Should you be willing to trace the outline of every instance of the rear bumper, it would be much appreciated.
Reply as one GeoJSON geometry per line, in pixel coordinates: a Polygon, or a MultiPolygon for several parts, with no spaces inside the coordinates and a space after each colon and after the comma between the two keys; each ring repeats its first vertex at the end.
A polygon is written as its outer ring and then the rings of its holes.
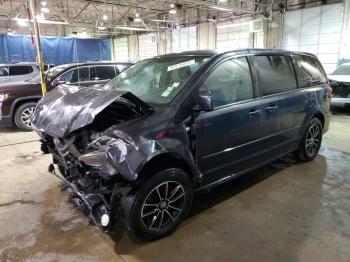
{"type": "Polygon", "coordinates": [[[13,125],[12,117],[10,116],[1,116],[1,113],[0,115],[0,127],[12,127],[13,125]]]}

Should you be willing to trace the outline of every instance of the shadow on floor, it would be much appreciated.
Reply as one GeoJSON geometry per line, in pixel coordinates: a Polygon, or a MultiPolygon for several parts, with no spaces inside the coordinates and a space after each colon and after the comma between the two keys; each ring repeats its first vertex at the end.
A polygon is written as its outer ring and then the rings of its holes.
{"type": "MultiPolygon", "coordinates": [[[[193,217],[234,196],[272,176],[284,169],[289,167],[298,161],[290,154],[279,159],[270,164],[265,166],[227,182],[217,186],[209,190],[197,192],[194,197],[192,207],[189,215],[187,219],[193,217]]],[[[147,243],[136,239],[128,233],[126,229],[122,227],[122,222],[118,221],[114,227],[111,237],[115,244],[116,253],[120,253],[127,254],[147,243]]]]}

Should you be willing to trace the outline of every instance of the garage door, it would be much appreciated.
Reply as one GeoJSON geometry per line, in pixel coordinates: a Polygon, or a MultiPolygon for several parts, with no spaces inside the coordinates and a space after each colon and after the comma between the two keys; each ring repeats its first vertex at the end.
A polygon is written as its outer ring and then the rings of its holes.
{"type": "Polygon", "coordinates": [[[194,27],[186,27],[178,29],[172,31],[172,52],[180,52],[192,50],[196,50],[197,48],[197,35],[196,26],[192,26],[194,27]]]}
{"type": "Polygon", "coordinates": [[[219,23],[217,24],[216,47],[219,51],[228,51],[233,49],[242,48],[253,48],[253,35],[249,31],[249,20],[245,20],[241,19],[234,22],[219,23]]]}
{"type": "Polygon", "coordinates": [[[339,60],[340,47],[344,6],[341,4],[336,4],[332,5],[327,5],[306,9],[292,11],[285,13],[282,47],[289,50],[309,52],[316,54],[322,63],[325,69],[328,73],[332,72],[336,67],[339,60]]]}
{"type": "Polygon", "coordinates": [[[156,34],[146,34],[142,35],[139,35],[139,50],[140,60],[153,57],[153,56],[157,56],[157,44],[155,41],[157,37],[156,38],[156,34]]]}
{"type": "Polygon", "coordinates": [[[120,39],[115,39],[113,40],[114,50],[114,60],[120,62],[122,62],[129,61],[128,52],[128,39],[126,38],[118,38],[120,39]]]}

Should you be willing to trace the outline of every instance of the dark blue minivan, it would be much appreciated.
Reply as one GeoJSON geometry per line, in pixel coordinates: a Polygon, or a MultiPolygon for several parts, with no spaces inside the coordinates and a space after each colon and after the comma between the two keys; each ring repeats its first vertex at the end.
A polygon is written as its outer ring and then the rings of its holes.
{"type": "MultiPolygon", "coordinates": [[[[286,154],[292,153],[302,161],[314,160],[320,148],[323,134],[328,130],[332,90],[319,60],[312,54],[279,50],[257,49],[246,49],[223,53],[208,51],[188,52],[164,55],[141,61],[127,69],[101,88],[79,88],[75,86],[61,86],[51,91],[38,103],[32,121],[34,127],[53,156],[53,162],[58,168],[74,200],[102,230],[109,231],[113,223],[113,216],[120,216],[129,230],[138,237],[150,240],[161,238],[174,231],[188,213],[191,206],[193,192],[214,186],[253,170],[286,154]]],[[[57,175],[54,164],[48,170],[57,175]]]]}

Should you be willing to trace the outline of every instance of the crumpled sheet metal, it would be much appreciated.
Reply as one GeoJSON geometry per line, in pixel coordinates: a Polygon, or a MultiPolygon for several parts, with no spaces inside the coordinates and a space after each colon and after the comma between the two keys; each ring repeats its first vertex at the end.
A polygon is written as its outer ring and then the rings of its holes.
{"type": "Polygon", "coordinates": [[[90,146],[96,149],[80,156],[78,159],[88,165],[100,168],[111,175],[119,174],[128,180],[136,180],[138,173],[139,169],[146,160],[146,158],[135,144],[131,138],[127,140],[123,139],[124,135],[120,138],[121,132],[117,131],[111,136],[103,135],[99,136],[90,143],[90,146]]]}
{"type": "Polygon", "coordinates": [[[81,87],[68,85],[61,85],[46,94],[38,103],[32,118],[32,123],[36,129],[44,132],[53,137],[64,137],[76,130],[93,122],[96,115],[117,99],[126,94],[128,91],[106,90],[107,89],[81,87]]]}

